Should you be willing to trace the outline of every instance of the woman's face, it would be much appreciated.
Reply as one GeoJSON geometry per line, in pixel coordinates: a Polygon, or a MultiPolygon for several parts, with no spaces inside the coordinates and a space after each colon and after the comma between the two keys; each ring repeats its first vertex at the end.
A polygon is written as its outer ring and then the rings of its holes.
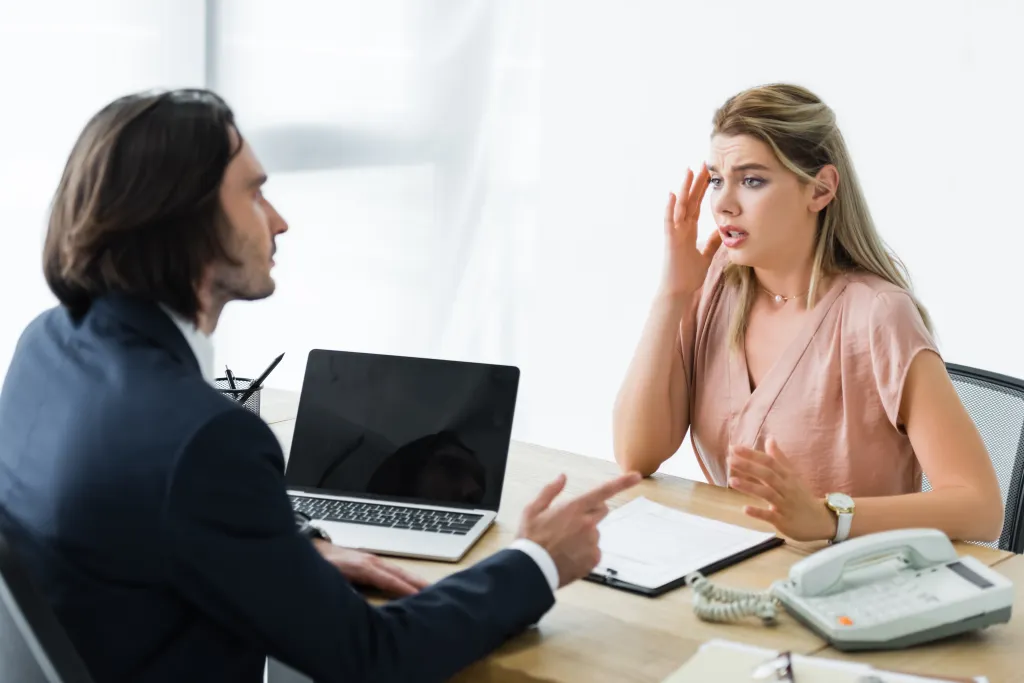
{"type": "Polygon", "coordinates": [[[818,210],[825,205],[816,199],[813,185],[801,182],[796,175],[781,165],[768,145],[755,138],[745,135],[731,136],[717,135],[712,138],[709,189],[711,209],[731,261],[736,264],[773,270],[784,269],[808,258],[813,252],[818,210]]]}

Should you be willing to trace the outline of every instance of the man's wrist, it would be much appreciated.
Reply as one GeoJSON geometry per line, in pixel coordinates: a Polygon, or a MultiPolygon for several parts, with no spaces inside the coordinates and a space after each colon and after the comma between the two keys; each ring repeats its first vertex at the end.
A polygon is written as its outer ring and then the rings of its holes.
{"type": "Polygon", "coordinates": [[[320,540],[328,543],[332,542],[330,537],[326,532],[315,525],[311,524],[306,524],[298,529],[300,534],[310,540],[320,540]]]}
{"type": "Polygon", "coordinates": [[[518,550],[523,552],[533,559],[544,576],[553,594],[559,588],[560,578],[557,567],[547,550],[535,542],[525,538],[518,538],[509,545],[510,549],[518,550]]]}
{"type": "Polygon", "coordinates": [[[329,543],[333,542],[328,533],[313,524],[311,518],[303,513],[295,511],[295,519],[298,533],[309,540],[320,540],[329,543]]]}

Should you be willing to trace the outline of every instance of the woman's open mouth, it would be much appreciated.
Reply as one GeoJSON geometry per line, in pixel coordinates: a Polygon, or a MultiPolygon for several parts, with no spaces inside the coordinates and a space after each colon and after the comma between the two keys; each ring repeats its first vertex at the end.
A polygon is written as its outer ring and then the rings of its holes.
{"type": "Polygon", "coordinates": [[[722,237],[724,245],[728,248],[735,248],[741,245],[749,236],[747,232],[734,226],[720,226],[719,231],[722,237]]]}

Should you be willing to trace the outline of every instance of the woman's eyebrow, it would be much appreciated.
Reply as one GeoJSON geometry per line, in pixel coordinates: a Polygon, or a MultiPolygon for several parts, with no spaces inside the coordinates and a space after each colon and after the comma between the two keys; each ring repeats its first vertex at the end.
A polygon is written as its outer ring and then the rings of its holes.
{"type": "MultiPolygon", "coordinates": [[[[770,171],[771,169],[763,164],[755,163],[746,163],[733,167],[732,172],[735,173],[751,170],[770,171]]],[[[708,170],[713,173],[718,173],[719,171],[713,166],[708,165],[708,170]]]]}

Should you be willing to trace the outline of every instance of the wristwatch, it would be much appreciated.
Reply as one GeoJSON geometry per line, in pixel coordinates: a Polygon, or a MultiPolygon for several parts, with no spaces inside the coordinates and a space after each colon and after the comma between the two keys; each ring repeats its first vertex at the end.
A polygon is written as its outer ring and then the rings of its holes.
{"type": "Polygon", "coordinates": [[[305,537],[311,541],[315,539],[320,539],[330,543],[332,542],[331,538],[324,530],[313,524],[310,517],[299,511],[295,511],[295,519],[298,529],[299,534],[305,537]]]}
{"type": "Polygon", "coordinates": [[[850,531],[855,505],[854,501],[849,495],[839,492],[834,492],[826,494],[825,501],[825,505],[837,516],[837,529],[836,534],[831,542],[836,543],[844,541],[848,536],[850,531]]]}

